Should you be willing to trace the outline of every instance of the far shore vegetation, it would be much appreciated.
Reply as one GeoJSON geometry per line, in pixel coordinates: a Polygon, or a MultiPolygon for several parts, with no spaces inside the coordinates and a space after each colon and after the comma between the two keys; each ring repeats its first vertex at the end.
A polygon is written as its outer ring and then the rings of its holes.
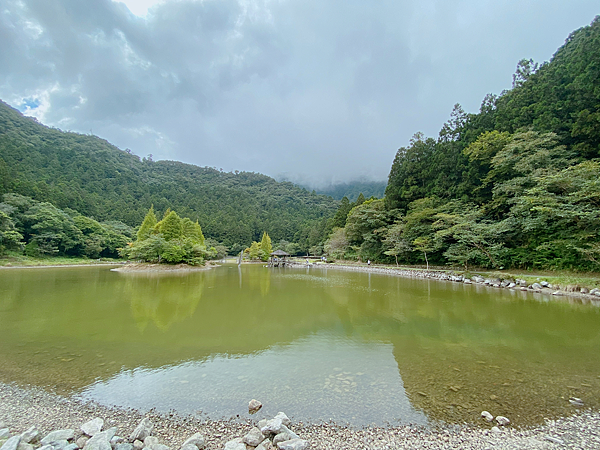
{"type": "MultiPolygon", "coordinates": [[[[600,16],[590,24],[571,33],[549,62],[541,64],[525,59],[518,63],[511,90],[485,96],[478,113],[468,113],[457,103],[436,138],[416,133],[408,145],[399,149],[393,159],[384,198],[366,198],[361,192],[352,203],[346,195],[339,201],[259,174],[240,172],[231,173],[174,162],[139,158],[100,139],[47,128],[0,102],[0,257],[52,258],[115,259],[201,265],[207,260],[243,253],[248,260],[266,261],[273,250],[282,250],[294,256],[306,255],[398,266],[453,267],[465,272],[557,273],[566,278],[595,279],[600,269],[600,96],[599,92],[600,16]]],[[[347,186],[349,195],[357,193],[352,186],[347,186]]]]}

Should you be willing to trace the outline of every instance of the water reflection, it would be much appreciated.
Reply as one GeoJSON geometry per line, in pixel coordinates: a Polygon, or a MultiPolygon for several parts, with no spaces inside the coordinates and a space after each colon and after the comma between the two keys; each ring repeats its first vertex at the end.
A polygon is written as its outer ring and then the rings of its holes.
{"type": "Polygon", "coordinates": [[[177,274],[127,274],[111,272],[104,268],[49,269],[0,271],[0,380],[53,387],[61,392],[79,391],[112,405],[119,398],[126,406],[175,408],[184,411],[199,410],[217,416],[242,413],[246,400],[259,395],[276,409],[287,409],[298,417],[333,418],[358,423],[383,420],[421,421],[420,410],[431,418],[452,421],[475,421],[482,408],[511,417],[516,424],[539,423],[544,417],[571,413],[570,396],[583,397],[587,406],[600,407],[600,317],[598,306],[545,302],[545,298],[527,293],[447,283],[320,269],[270,269],[255,265],[231,265],[204,272],[177,274]]]}
{"type": "Polygon", "coordinates": [[[218,355],[202,361],[193,361],[158,369],[143,369],[124,371],[107,381],[95,384],[83,391],[83,397],[118,406],[167,411],[173,409],[185,413],[197,413],[199,409],[210,417],[234,416],[247,410],[247,398],[260,398],[265,405],[260,417],[276,414],[279,410],[292,412],[295,420],[332,420],[357,424],[382,423],[397,418],[394,422],[426,424],[427,420],[423,413],[414,409],[405,393],[390,344],[365,342],[352,339],[341,340],[327,333],[318,333],[283,346],[278,345],[256,354],[234,358],[218,355]],[[321,357],[315,358],[316,351],[321,357]]]}

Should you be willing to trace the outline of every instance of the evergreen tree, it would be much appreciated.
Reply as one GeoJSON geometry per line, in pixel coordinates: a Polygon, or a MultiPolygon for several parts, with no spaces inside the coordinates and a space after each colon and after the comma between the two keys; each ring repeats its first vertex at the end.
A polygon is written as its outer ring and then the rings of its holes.
{"type": "Polygon", "coordinates": [[[157,224],[157,219],[154,210],[153,205],[152,205],[145,217],[137,233],[137,240],[142,241],[150,237],[154,229],[157,224]]]}
{"type": "Polygon", "coordinates": [[[265,232],[264,231],[260,245],[260,249],[262,254],[262,261],[266,261],[270,258],[269,257],[273,250],[272,249],[272,244],[269,235],[265,232]]]}
{"type": "Polygon", "coordinates": [[[169,241],[173,239],[178,239],[183,237],[183,227],[182,220],[179,216],[175,211],[170,211],[157,225],[158,230],[163,236],[166,241],[169,241]]]}

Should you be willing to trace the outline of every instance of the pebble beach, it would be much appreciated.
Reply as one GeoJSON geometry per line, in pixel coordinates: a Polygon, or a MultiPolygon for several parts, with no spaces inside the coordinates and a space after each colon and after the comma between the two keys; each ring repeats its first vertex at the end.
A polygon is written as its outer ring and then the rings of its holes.
{"type": "MultiPolygon", "coordinates": [[[[204,448],[219,450],[230,448],[238,448],[242,438],[269,416],[261,411],[250,419],[231,418],[222,420],[207,420],[192,416],[183,417],[175,413],[163,414],[107,407],[53,394],[38,388],[19,387],[13,384],[0,383],[0,430],[4,430],[5,436],[0,441],[3,447],[9,444],[7,438],[21,434],[34,426],[39,430],[40,440],[54,430],[74,429],[74,437],[68,441],[72,447],[85,447],[86,438],[80,426],[93,419],[100,418],[104,423],[104,429],[116,427],[116,437],[112,443],[113,450],[124,443],[145,417],[153,424],[152,438],[154,443],[141,447],[152,450],[153,445],[160,445],[162,450],[179,450],[190,437],[199,433],[204,438],[204,448]]],[[[299,423],[294,421],[292,411],[285,411],[291,419],[289,427],[310,449],[366,449],[373,450],[396,449],[555,449],[559,448],[582,449],[600,449],[600,413],[589,410],[583,410],[570,417],[549,421],[538,427],[527,429],[517,429],[509,426],[492,429],[485,426],[439,424],[427,427],[420,426],[380,427],[353,428],[333,423],[299,423]]],[[[41,447],[43,445],[32,443],[28,449],[41,447]]],[[[277,410],[276,405],[270,405],[270,410],[277,410]]],[[[271,448],[283,448],[270,444],[271,448]]],[[[247,450],[254,448],[245,444],[247,450]]],[[[20,450],[26,450],[21,443],[20,450]]]]}

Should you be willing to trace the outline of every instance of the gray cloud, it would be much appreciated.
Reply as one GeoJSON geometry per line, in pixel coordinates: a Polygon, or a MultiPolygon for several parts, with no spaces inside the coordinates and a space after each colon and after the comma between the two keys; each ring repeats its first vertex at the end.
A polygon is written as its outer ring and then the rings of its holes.
{"type": "Polygon", "coordinates": [[[96,134],[141,156],[153,154],[155,159],[172,159],[231,170],[247,170],[320,183],[358,178],[385,179],[397,147],[405,145],[416,130],[435,135],[457,101],[469,111],[476,111],[485,94],[510,87],[512,72],[521,57],[548,60],[572,30],[590,23],[597,10],[596,1],[496,1],[386,0],[374,3],[340,0],[182,0],[156,4],[144,18],[133,15],[124,4],[108,0],[0,0],[0,98],[15,106],[40,105],[27,113],[36,115],[45,123],[65,129],[96,134]]]}

